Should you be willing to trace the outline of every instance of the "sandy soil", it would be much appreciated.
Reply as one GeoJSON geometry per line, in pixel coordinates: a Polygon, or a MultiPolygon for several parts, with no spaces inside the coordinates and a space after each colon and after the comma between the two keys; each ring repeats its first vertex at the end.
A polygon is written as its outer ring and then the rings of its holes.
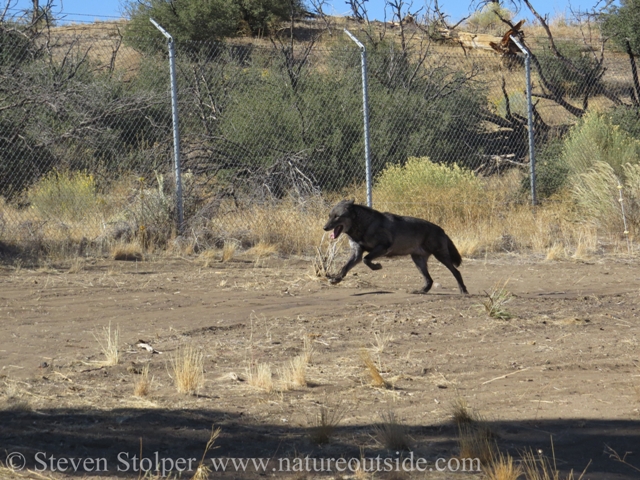
{"type": "MultiPolygon", "coordinates": [[[[484,420],[500,450],[516,455],[526,449],[552,456],[565,477],[571,469],[589,479],[629,479],[640,478],[640,355],[639,351],[640,273],[638,260],[610,258],[576,262],[546,262],[534,257],[503,255],[464,261],[461,271],[471,295],[459,295],[452,275],[432,259],[430,272],[438,284],[427,296],[408,293],[421,286],[421,277],[409,259],[383,260],[383,269],[375,273],[360,264],[340,285],[331,286],[313,276],[309,259],[237,259],[205,268],[197,259],[166,259],[143,263],[88,261],[78,273],[52,269],[38,271],[7,269],[0,272],[0,451],[0,461],[17,463],[3,455],[17,452],[24,455],[28,469],[18,474],[33,478],[70,476],[137,477],[132,457],[171,459],[201,458],[213,424],[222,431],[206,458],[271,458],[265,472],[256,473],[251,465],[243,472],[214,473],[212,477],[363,478],[482,478],[482,474],[439,472],[434,468],[418,473],[281,472],[279,462],[316,458],[410,458],[409,451],[394,452],[385,446],[376,427],[390,411],[405,425],[406,438],[413,455],[429,462],[458,457],[457,430],[452,420],[453,405],[463,401],[484,420]],[[194,396],[177,393],[169,362],[179,345],[193,344],[205,352],[205,384],[194,396]],[[307,386],[283,390],[280,383],[282,371],[295,356],[302,354],[305,335],[311,342],[313,353],[307,369],[307,386]],[[508,280],[506,288],[516,296],[504,307],[510,319],[490,318],[481,305],[491,288],[508,280]],[[323,405],[341,418],[328,444],[317,445],[308,434],[323,405]],[[120,364],[104,367],[99,341],[108,325],[119,330],[120,364]],[[270,394],[247,383],[247,368],[258,363],[270,363],[275,387],[270,394]],[[374,388],[360,355],[367,348],[390,388],[374,388]],[[141,398],[132,393],[146,363],[153,379],[149,395],[141,398]],[[61,459],[104,459],[109,471],[96,473],[96,463],[85,463],[76,471],[61,459]],[[605,450],[607,446],[626,457],[631,466],[616,462],[605,450]],[[162,354],[150,354],[134,345],[143,338],[162,354]]],[[[166,474],[177,476],[184,464],[168,464],[166,474]]],[[[0,476],[18,476],[4,467],[0,476]]],[[[194,475],[186,468],[182,478],[194,475]]]]}

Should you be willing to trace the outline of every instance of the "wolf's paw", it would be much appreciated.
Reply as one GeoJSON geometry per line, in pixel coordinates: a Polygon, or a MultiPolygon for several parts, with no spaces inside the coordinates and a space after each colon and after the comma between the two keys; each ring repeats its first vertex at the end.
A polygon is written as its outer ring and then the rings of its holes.
{"type": "Polygon", "coordinates": [[[416,290],[409,292],[412,294],[419,294],[424,295],[428,293],[428,291],[426,291],[423,289],[421,290],[416,290]]]}
{"type": "Polygon", "coordinates": [[[340,283],[342,279],[341,277],[328,277],[329,283],[333,285],[340,283]]]}
{"type": "Polygon", "coordinates": [[[378,270],[382,269],[382,265],[378,263],[372,263],[368,264],[369,268],[375,271],[378,270]]]}

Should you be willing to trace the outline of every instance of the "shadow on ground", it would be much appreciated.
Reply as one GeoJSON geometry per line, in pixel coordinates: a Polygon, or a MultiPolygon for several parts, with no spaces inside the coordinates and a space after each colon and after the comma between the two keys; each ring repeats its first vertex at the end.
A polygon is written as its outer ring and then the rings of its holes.
{"type": "MultiPolygon", "coordinates": [[[[156,459],[171,459],[164,462],[167,472],[177,473],[176,467],[186,469],[190,465],[174,463],[181,458],[195,458],[191,465],[194,469],[202,456],[213,425],[223,430],[206,458],[272,458],[266,470],[272,477],[274,469],[290,465],[291,474],[300,478],[300,472],[292,472],[296,464],[301,468],[304,457],[358,459],[363,455],[368,458],[406,458],[410,453],[389,451],[376,442],[374,424],[336,427],[329,445],[316,445],[309,440],[309,428],[286,424],[263,424],[248,416],[215,410],[168,410],[150,409],[80,410],[0,411],[0,448],[8,453],[17,452],[25,456],[27,468],[44,471],[67,469],[63,475],[73,474],[73,462],[59,463],[59,459],[106,459],[100,463],[87,463],[78,466],[77,476],[104,474],[93,470],[107,466],[110,475],[125,477],[138,477],[140,465],[134,465],[133,456],[150,458],[142,467],[156,466],[156,459]]],[[[501,449],[515,455],[526,449],[541,450],[550,457],[552,436],[557,466],[565,475],[572,469],[579,473],[591,462],[585,479],[637,479],[640,472],[611,458],[604,450],[607,445],[622,455],[631,451],[626,460],[640,467],[640,421],[572,419],[540,419],[535,421],[487,422],[501,449]]],[[[425,458],[430,468],[439,457],[447,459],[457,456],[456,429],[452,424],[409,426],[407,431],[415,458],[425,458]]],[[[249,478],[258,476],[250,463],[243,473],[228,463],[226,478],[249,478]]],[[[403,474],[401,478],[431,478],[423,474],[403,474]]],[[[336,476],[333,472],[310,472],[311,476],[336,476]]],[[[285,472],[279,472],[277,477],[288,476],[285,472]]],[[[14,456],[10,460],[14,462],[21,460],[14,456]]],[[[384,472],[375,478],[386,478],[384,472]]]]}

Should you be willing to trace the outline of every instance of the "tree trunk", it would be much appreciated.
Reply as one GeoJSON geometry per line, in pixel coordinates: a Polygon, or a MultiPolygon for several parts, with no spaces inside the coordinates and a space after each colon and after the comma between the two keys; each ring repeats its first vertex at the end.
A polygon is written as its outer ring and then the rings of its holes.
{"type": "Polygon", "coordinates": [[[636,106],[640,106],[640,82],[638,76],[637,68],[633,52],[632,51],[629,39],[627,39],[626,42],[627,52],[629,56],[634,87],[634,91],[632,93],[632,100],[636,106]]]}

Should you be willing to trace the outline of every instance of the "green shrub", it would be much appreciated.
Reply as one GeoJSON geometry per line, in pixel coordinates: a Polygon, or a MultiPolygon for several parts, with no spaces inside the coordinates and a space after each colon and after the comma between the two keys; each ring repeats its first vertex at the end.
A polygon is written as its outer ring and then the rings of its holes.
{"type": "MultiPolygon", "coordinates": [[[[536,163],[535,167],[536,175],[536,191],[538,198],[542,199],[551,197],[562,189],[566,184],[569,172],[569,168],[566,164],[563,158],[563,145],[562,141],[552,141],[541,148],[536,154],[536,163]]],[[[527,175],[522,178],[522,192],[526,193],[530,192],[530,176],[527,175]]]]}
{"type": "Polygon", "coordinates": [[[634,138],[640,140],[640,108],[624,105],[614,108],[611,112],[611,122],[613,125],[617,125],[625,132],[634,138]]]}
{"type": "Polygon", "coordinates": [[[162,38],[161,33],[150,23],[149,18],[153,18],[178,41],[188,41],[192,42],[218,40],[234,36],[239,32],[257,34],[262,34],[273,31],[273,27],[282,21],[290,18],[291,10],[297,15],[302,9],[302,3],[297,0],[227,0],[177,0],[170,2],[163,0],[125,0],[125,10],[130,19],[125,32],[125,40],[140,48],[152,47],[145,39],[152,38],[162,38]]]}
{"type": "Polygon", "coordinates": [[[26,196],[31,208],[35,209],[42,218],[55,219],[62,221],[78,221],[96,214],[99,204],[99,199],[97,195],[95,180],[93,175],[82,172],[75,172],[52,170],[26,191],[26,196]]]}
{"type": "Polygon", "coordinates": [[[547,81],[554,86],[554,90],[563,97],[581,98],[586,94],[592,96],[601,88],[601,82],[603,67],[593,55],[585,55],[580,44],[574,41],[556,41],[556,46],[564,58],[554,56],[548,48],[536,54],[537,59],[547,81]]]}
{"type": "Polygon", "coordinates": [[[619,228],[620,219],[617,189],[618,180],[611,165],[602,161],[597,161],[591,168],[584,172],[573,176],[571,180],[571,192],[583,218],[601,228],[619,228]]]}
{"type": "Polygon", "coordinates": [[[592,223],[603,230],[622,233],[624,228],[621,205],[619,201],[621,188],[627,226],[632,234],[637,234],[640,226],[640,165],[627,163],[621,167],[624,173],[624,180],[619,177],[608,163],[598,161],[587,171],[571,178],[571,192],[578,208],[581,219],[592,223]]]}
{"type": "Polygon", "coordinates": [[[467,24],[474,29],[483,31],[494,30],[500,26],[506,26],[500,19],[497,14],[508,20],[512,19],[513,13],[508,9],[503,7],[497,3],[492,2],[486,4],[481,10],[474,12],[472,16],[467,20],[467,24]]]}
{"type": "Polygon", "coordinates": [[[618,126],[613,124],[609,116],[593,112],[586,115],[570,132],[564,143],[562,158],[572,175],[580,174],[585,172],[599,162],[603,162],[611,166],[614,173],[622,179],[626,176],[623,167],[626,163],[634,164],[638,163],[640,156],[640,142],[632,137],[618,126]]]}
{"type": "Polygon", "coordinates": [[[373,194],[375,206],[394,211],[423,217],[438,223],[446,223],[449,217],[458,217],[458,219],[473,219],[479,212],[478,205],[482,203],[483,185],[480,179],[470,170],[462,168],[455,164],[451,165],[435,163],[427,158],[410,157],[404,165],[388,165],[376,178],[373,194]]]}
{"type": "Polygon", "coordinates": [[[616,44],[621,48],[626,51],[628,41],[632,51],[636,55],[640,54],[640,0],[621,0],[617,6],[612,1],[602,14],[600,14],[600,18],[603,32],[607,37],[611,37],[616,44]]]}

